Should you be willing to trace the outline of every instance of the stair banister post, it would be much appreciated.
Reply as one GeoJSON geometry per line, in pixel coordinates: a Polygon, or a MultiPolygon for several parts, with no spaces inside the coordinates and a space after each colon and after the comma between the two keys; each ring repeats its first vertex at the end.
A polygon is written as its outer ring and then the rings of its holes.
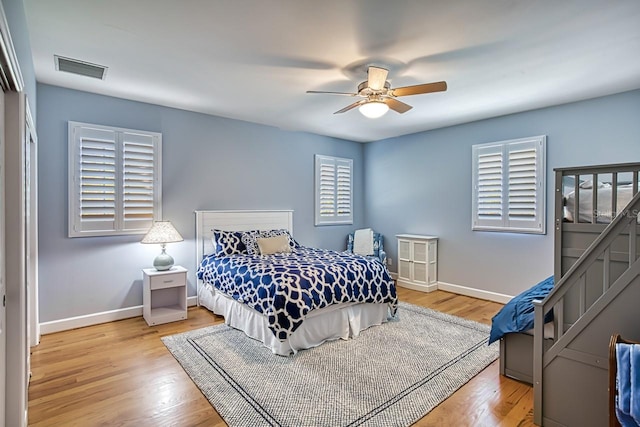
{"type": "Polygon", "coordinates": [[[542,386],[544,350],[543,348],[544,334],[544,303],[540,300],[533,300],[534,310],[534,330],[533,353],[533,378],[534,400],[534,424],[542,426],[542,386]]]}

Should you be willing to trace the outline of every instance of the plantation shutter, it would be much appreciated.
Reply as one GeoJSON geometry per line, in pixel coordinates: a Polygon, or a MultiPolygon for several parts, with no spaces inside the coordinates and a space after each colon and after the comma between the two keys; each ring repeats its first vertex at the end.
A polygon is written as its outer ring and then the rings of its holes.
{"type": "Polygon", "coordinates": [[[160,204],[160,163],[161,135],[157,133],[137,131],[73,122],[69,122],[69,236],[73,237],[124,234],[143,234],[150,228],[154,219],[161,219],[160,204]]]}
{"type": "Polygon", "coordinates": [[[502,146],[486,146],[478,149],[476,166],[477,166],[476,172],[477,180],[474,186],[476,195],[475,204],[476,218],[474,226],[500,226],[503,222],[503,192],[504,166],[502,146]]]}
{"type": "Polygon", "coordinates": [[[545,158],[546,136],[535,137],[473,146],[472,150],[473,164],[473,230],[523,232],[545,234],[545,203],[546,199],[545,184],[546,165],[545,158]]]}
{"type": "Polygon", "coordinates": [[[334,162],[326,161],[320,163],[319,168],[320,168],[319,189],[319,212],[321,218],[334,218],[336,214],[335,200],[336,196],[336,187],[335,172],[336,170],[334,162]]]}
{"type": "Polygon", "coordinates": [[[510,222],[527,221],[535,221],[536,215],[536,199],[537,185],[536,162],[536,149],[528,144],[521,146],[522,144],[513,145],[508,147],[509,166],[508,187],[508,218],[510,222]]]}
{"type": "Polygon", "coordinates": [[[153,223],[155,208],[155,184],[156,180],[155,163],[156,163],[154,137],[150,135],[129,133],[125,132],[123,136],[123,217],[124,222],[123,226],[124,230],[141,229],[149,229],[153,223]]]}
{"type": "Polygon", "coordinates": [[[352,181],[352,173],[353,161],[349,159],[318,155],[315,158],[316,182],[316,200],[315,225],[342,224],[353,224],[352,190],[353,186],[352,181]]]}
{"type": "Polygon", "coordinates": [[[346,218],[350,223],[352,216],[352,160],[336,159],[336,183],[337,187],[336,196],[336,205],[337,211],[336,213],[338,218],[346,218]]]}
{"type": "Polygon", "coordinates": [[[78,171],[79,186],[75,189],[75,197],[78,201],[75,207],[76,213],[79,217],[79,221],[75,225],[75,231],[87,231],[110,230],[115,229],[116,215],[116,198],[117,184],[116,180],[117,146],[116,133],[108,130],[89,128],[77,128],[73,130],[76,134],[78,149],[77,155],[74,160],[78,171]]]}

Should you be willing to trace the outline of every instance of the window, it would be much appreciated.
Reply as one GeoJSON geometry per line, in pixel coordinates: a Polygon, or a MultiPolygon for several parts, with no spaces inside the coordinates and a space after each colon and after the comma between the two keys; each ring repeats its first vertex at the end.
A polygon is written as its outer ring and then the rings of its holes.
{"type": "Polygon", "coordinates": [[[131,234],[143,234],[150,228],[154,220],[161,220],[161,134],[157,133],[118,128],[74,122],[68,123],[69,181],[69,237],[97,236],[131,234]]]}
{"type": "Polygon", "coordinates": [[[534,137],[472,146],[473,168],[472,230],[500,231],[545,234],[545,186],[546,164],[545,158],[546,144],[546,136],[534,137]]]}
{"type": "Polygon", "coordinates": [[[353,160],[349,159],[319,155],[315,155],[315,225],[352,224],[353,220],[352,197],[352,179],[353,160]]]}

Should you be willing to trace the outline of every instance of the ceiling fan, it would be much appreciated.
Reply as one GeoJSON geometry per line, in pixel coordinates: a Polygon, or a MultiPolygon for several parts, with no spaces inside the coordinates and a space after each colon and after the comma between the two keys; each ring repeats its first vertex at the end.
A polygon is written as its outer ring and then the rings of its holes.
{"type": "Polygon", "coordinates": [[[337,111],[333,114],[338,114],[346,112],[356,107],[359,107],[359,111],[368,118],[376,118],[382,116],[390,109],[402,114],[410,110],[412,106],[397,100],[397,97],[429,93],[442,91],[446,91],[447,85],[445,81],[408,86],[392,89],[389,83],[386,79],[388,74],[388,70],[384,68],[373,66],[368,66],[368,79],[358,85],[357,93],[334,92],[318,91],[307,91],[307,93],[329,94],[351,96],[364,98],[337,111]]]}

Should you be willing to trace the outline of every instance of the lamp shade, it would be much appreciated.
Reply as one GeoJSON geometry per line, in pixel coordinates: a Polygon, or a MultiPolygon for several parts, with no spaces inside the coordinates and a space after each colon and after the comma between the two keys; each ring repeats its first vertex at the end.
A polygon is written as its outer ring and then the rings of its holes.
{"type": "Polygon", "coordinates": [[[155,221],[151,228],[143,238],[141,243],[148,244],[160,244],[178,242],[183,241],[184,239],[169,221],[155,221]]]}
{"type": "Polygon", "coordinates": [[[388,105],[383,102],[379,101],[370,101],[363,104],[358,108],[361,114],[368,118],[377,118],[383,116],[389,109],[388,105]]]}

